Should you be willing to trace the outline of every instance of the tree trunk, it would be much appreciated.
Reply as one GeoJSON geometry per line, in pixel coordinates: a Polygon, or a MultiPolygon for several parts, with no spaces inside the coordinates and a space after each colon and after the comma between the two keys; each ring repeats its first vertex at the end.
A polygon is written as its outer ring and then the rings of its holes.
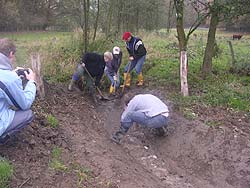
{"type": "Polygon", "coordinates": [[[189,95],[188,92],[188,83],[187,81],[188,69],[187,52],[185,51],[181,51],[180,56],[180,73],[181,89],[181,94],[182,92],[183,96],[187,96],[189,95]]]}
{"type": "Polygon", "coordinates": [[[88,23],[89,19],[88,21],[89,15],[89,0],[84,0],[84,52],[86,53],[88,49],[88,23]]]}
{"type": "Polygon", "coordinates": [[[180,1],[175,1],[175,6],[177,14],[176,26],[177,30],[179,44],[180,56],[180,72],[181,88],[181,92],[183,96],[188,96],[188,86],[187,77],[188,73],[187,66],[188,59],[187,58],[187,51],[186,53],[187,47],[187,40],[184,29],[183,21],[184,5],[184,1],[178,2],[180,1]]]}
{"type": "Polygon", "coordinates": [[[112,14],[113,10],[112,12],[113,8],[113,1],[111,0],[109,6],[107,17],[106,32],[105,31],[106,37],[106,38],[110,37],[110,34],[112,22],[112,14]]]}
{"type": "Polygon", "coordinates": [[[97,11],[96,18],[94,26],[93,42],[94,41],[95,41],[98,24],[99,16],[99,10],[100,2],[101,1],[97,0],[97,11]]]}
{"type": "Polygon", "coordinates": [[[203,61],[202,70],[202,74],[203,78],[204,78],[211,73],[212,69],[212,60],[214,47],[215,41],[215,37],[217,26],[219,22],[218,13],[215,11],[213,11],[211,17],[211,18],[208,35],[206,47],[203,61]]]}

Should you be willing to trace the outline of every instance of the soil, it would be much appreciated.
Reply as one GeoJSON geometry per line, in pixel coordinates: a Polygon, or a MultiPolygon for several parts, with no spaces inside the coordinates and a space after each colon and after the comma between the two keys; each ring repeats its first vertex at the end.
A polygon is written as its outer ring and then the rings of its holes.
{"type": "Polygon", "coordinates": [[[98,100],[98,105],[94,105],[89,97],[78,92],[68,92],[65,85],[49,85],[48,95],[45,100],[37,99],[33,107],[36,117],[32,124],[19,133],[16,139],[11,140],[5,145],[0,146],[0,155],[8,159],[13,164],[15,171],[9,187],[46,188],[72,188],[76,187],[101,188],[182,188],[250,188],[250,122],[248,114],[233,111],[230,109],[195,106],[197,116],[193,120],[185,118],[176,105],[166,99],[166,91],[155,88],[133,88],[128,92],[139,93],[151,93],[159,97],[167,103],[171,111],[169,124],[166,137],[156,137],[150,129],[146,129],[136,125],[130,129],[128,133],[123,139],[121,145],[117,145],[110,140],[111,134],[119,128],[119,121],[122,110],[122,103],[119,98],[109,101],[98,100]],[[58,127],[52,128],[46,118],[46,114],[52,114],[60,122],[58,127]],[[51,165],[55,148],[59,148],[62,152],[59,157],[57,168],[51,165]]]}

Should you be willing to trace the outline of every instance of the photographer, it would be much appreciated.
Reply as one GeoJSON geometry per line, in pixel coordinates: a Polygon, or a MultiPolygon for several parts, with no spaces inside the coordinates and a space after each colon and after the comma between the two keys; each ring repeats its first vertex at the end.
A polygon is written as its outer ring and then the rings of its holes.
{"type": "Polygon", "coordinates": [[[18,75],[13,69],[13,64],[15,56],[16,48],[12,41],[6,38],[2,38],[4,39],[0,39],[0,144],[4,144],[10,137],[30,123],[33,119],[33,114],[30,108],[35,98],[36,92],[35,75],[31,69],[28,69],[28,71],[24,71],[25,76],[28,82],[23,89],[22,80],[18,75]]]}

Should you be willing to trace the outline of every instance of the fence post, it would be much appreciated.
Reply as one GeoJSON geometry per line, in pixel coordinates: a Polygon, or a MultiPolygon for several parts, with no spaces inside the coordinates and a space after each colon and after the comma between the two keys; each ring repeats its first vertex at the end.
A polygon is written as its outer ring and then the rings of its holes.
{"type": "Polygon", "coordinates": [[[45,92],[43,80],[43,77],[41,73],[41,69],[40,54],[36,53],[38,54],[31,54],[31,57],[32,69],[34,72],[36,76],[37,90],[37,92],[41,99],[44,99],[45,97],[45,92]]]}
{"type": "Polygon", "coordinates": [[[232,42],[230,41],[228,41],[231,54],[232,60],[232,66],[234,67],[236,62],[235,57],[234,50],[233,49],[232,42]]]}

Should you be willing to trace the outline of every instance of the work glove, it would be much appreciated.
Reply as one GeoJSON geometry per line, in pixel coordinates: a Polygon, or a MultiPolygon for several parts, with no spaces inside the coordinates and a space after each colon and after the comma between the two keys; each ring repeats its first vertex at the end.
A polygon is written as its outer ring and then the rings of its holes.
{"type": "Polygon", "coordinates": [[[117,81],[117,76],[115,74],[113,77],[114,81],[117,81]]]}
{"type": "Polygon", "coordinates": [[[82,67],[85,67],[85,63],[82,62],[81,66],[82,64],[82,67]]]}

